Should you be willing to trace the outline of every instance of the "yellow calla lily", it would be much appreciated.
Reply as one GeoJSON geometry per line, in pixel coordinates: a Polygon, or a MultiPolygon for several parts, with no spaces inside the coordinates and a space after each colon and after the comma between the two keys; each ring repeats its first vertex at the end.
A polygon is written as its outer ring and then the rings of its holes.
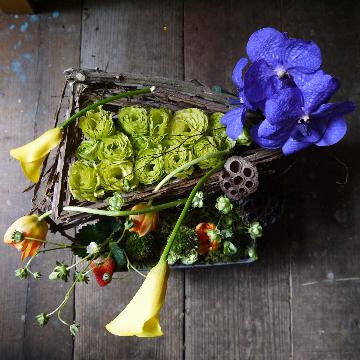
{"type": "Polygon", "coordinates": [[[46,157],[50,151],[54,148],[61,142],[63,134],[61,128],[54,128],[47,131],[39,137],[33,141],[27,144],[17,148],[10,150],[10,155],[16,159],[19,160],[23,171],[26,177],[33,182],[36,183],[39,181],[41,171],[41,167],[46,157]]]}
{"type": "Polygon", "coordinates": [[[161,258],[159,263],[151,269],[139,290],[127,306],[113,321],[106,325],[106,329],[111,333],[118,336],[158,337],[163,335],[160,324],[160,312],[164,302],[169,272],[167,261],[161,258]]]}

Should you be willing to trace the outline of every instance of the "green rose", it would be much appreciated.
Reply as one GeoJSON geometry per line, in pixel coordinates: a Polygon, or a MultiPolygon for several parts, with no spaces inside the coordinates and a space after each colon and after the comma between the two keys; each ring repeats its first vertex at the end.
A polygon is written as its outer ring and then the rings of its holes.
{"type": "Polygon", "coordinates": [[[114,163],[107,160],[103,160],[98,167],[98,171],[100,178],[100,184],[105,190],[127,192],[137,186],[137,181],[134,175],[133,170],[133,163],[129,161],[126,161],[114,163]]]}
{"type": "Polygon", "coordinates": [[[151,108],[149,111],[149,130],[151,141],[154,143],[158,143],[164,138],[167,133],[168,129],[168,125],[170,121],[172,114],[170,110],[161,108],[151,108]]]}
{"type": "MultiPolygon", "coordinates": [[[[167,149],[164,158],[165,172],[168,174],[174,170],[192,160],[193,156],[192,151],[183,146],[172,146],[171,148],[167,149]]],[[[178,178],[183,178],[187,177],[193,173],[194,167],[192,166],[174,176],[178,178]]]]}
{"type": "Polygon", "coordinates": [[[96,169],[91,165],[84,161],[79,161],[74,162],[70,167],[69,172],[69,185],[70,191],[74,198],[78,200],[85,200],[93,202],[97,202],[97,197],[101,195],[101,193],[97,192],[99,185],[99,180],[96,169]]]}
{"type": "Polygon", "coordinates": [[[146,109],[140,107],[134,106],[130,106],[128,107],[124,107],[118,111],[118,120],[121,126],[125,133],[131,136],[136,135],[148,135],[149,131],[149,121],[146,109]]]}
{"type": "Polygon", "coordinates": [[[235,145],[236,142],[232,140],[227,136],[226,132],[226,128],[221,122],[221,118],[222,118],[224,114],[219,112],[218,112],[211,114],[209,118],[209,129],[208,134],[213,137],[217,145],[218,150],[223,151],[232,149],[235,145]]]}
{"type": "Polygon", "coordinates": [[[87,111],[85,116],[80,117],[79,122],[79,126],[83,133],[85,137],[93,140],[97,140],[106,137],[110,136],[114,131],[114,124],[112,118],[111,113],[105,110],[103,110],[101,106],[100,106],[95,109],[87,111]]]}
{"type": "Polygon", "coordinates": [[[92,161],[96,161],[98,160],[97,156],[98,146],[98,142],[90,140],[85,140],[81,142],[76,151],[76,155],[77,159],[82,160],[92,161]]]}
{"type": "Polygon", "coordinates": [[[182,143],[186,146],[195,144],[206,131],[208,127],[208,118],[206,114],[201,110],[194,108],[180,110],[175,112],[174,116],[171,121],[169,127],[169,134],[171,139],[177,140],[178,143],[182,143]]]}
{"type": "Polygon", "coordinates": [[[98,153],[98,158],[101,160],[108,160],[113,162],[117,162],[122,161],[128,159],[132,156],[133,152],[132,146],[130,140],[126,135],[122,133],[117,134],[107,138],[102,139],[99,144],[98,153]]]}
{"type": "Polygon", "coordinates": [[[164,162],[163,157],[161,153],[162,149],[160,145],[158,148],[153,149],[149,148],[141,152],[135,162],[135,170],[136,176],[141,183],[147,185],[152,184],[160,180],[163,175],[164,171],[164,162]]]}
{"type": "MultiPolygon", "coordinates": [[[[214,153],[218,151],[216,143],[213,137],[207,136],[202,136],[197,142],[194,146],[193,148],[195,157],[196,158],[212,153],[214,153]]],[[[218,164],[220,159],[219,157],[214,157],[200,162],[199,161],[198,166],[202,169],[207,169],[212,168],[218,164]]]]}

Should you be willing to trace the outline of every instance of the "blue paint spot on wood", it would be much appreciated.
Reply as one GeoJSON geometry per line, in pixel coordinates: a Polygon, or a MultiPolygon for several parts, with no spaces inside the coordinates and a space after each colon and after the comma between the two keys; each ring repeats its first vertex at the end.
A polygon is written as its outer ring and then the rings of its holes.
{"type": "Polygon", "coordinates": [[[26,32],[29,26],[28,22],[23,22],[25,23],[21,24],[20,29],[21,32],[26,32]]]}
{"type": "Polygon", "coordinates": [[[60,12],[59,11],[55,11],[52,13],[52,17],[55,18],[59,17],[60,16],[60,12]]]}
{"type": "Polygon", "coordinates": [[[16,77],[24,84],[26,84],[27,80],[27,77],[22,64],[20,60],[19,59],[15,59],[11,61],[10,68],[13,73],[15,73],[16,77]]]}
{"type": "Polygon", "coordinates": [[[13,49],[16,50],[18,50],[22,45],[22,41],[20,40],[18,41],[13,45],[13,49]]]}
{"type": "Polygon", "coordinates": [[[38,21],[39,20],[39,16],[37,15],[30,15],[29,18],[32,23],[33,21],[33,23],[38,21]]]}
{"type": "Polygon", "coordinates": [[[16,27],[16,25],[15,24],[11,24],[9,27],[10,30],[14,30],[16,27]]]}

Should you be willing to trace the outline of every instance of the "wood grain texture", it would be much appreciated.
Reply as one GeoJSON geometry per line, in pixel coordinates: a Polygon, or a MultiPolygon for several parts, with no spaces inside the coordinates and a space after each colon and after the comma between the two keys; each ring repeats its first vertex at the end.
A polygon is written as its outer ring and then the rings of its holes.
{"type": "MultiPolygon", "coordinates": [[[[34,138],[53,125],[53,116],[59,100],[64,79],[62,73],[63,67],[77,65],[79,57],[80,7],[64,2],[59,17],[55,18],[51,15],[56,8],[52,7],[37,17],[21,16],[1,16],[2,31],[1,36],[2,49],[1,54],[1,104],[3,119],[1,124],[2,142],[1,162],[6,165],[6,171],[2,172],[0,181],[1,187],[1,202],[6,205],[1,207],[1,233],[16,218],[30,210],[31,192],[23,194],[22,190],[29,185],[22,174],[18,162],[10,158],[8,152],[9,148],[22,144],[34,138]],[[57,46],[63,42],[66,46],[57,46]]],[[[38,258],[32,264],[33,269],[42,273],[44,278],[37,280],[21,281],[14,278],[13,272],[19,265],[19,256],[14,250],[4,249],[1,253],[1,280],[4,296],[0,296],[1,338],[1,359],[44,359],[52,354],[57,344],[61,344],[56,351],[56,359],[70,359],[73,351],[73,340],[67,328],[61,326],[57,320],[51,320],[46,329],[39,328],[35,323],[34,316],[41,312],[50,311],[63,300],[65,285],[49,281],[47,278],[55,263],[55,259],[60,258],[69,263],[72,257],[70,253],[64,254],[49,253],[38,258]]],[[[72,321],[74,315],[71,301],[64,315],[72,321]]],[[[49,235],[55,241],[60,238],[49,235]]]]}
{"type": "MultiPolygon", "coordinates": [[[[360,126],[358,112],[347,117],[349,126],[347,135],[343,141],[332,148],[324,149],[313,148],[299,156],[299,163],[288,182],[293,183],[292,191],[294,199],[291,213],[292,219],[289,225],[291,229],[297,229],[289,234],[292,245],[291,267],[292,281],[293,325],[293,356],[295,360],[326,359],[341,359],[354,360],[360,358],[360,308],[359,304],[360,292],[360,241],[358,216],[360,179],[358,154],[360,149],[359,138],[360,126]]],[[[360,63],[354,60],[360,58],[360,8],[359,3],[351,1],[323,1],[314,3],[309,1],[283,1],[283,28],[292,35],[314,40],[322,49],[324,69],[340,79],[342,87],[334,99],[338,101],[350,99],[359,104],[360,63]]]]}
{"type": "MultiPolygon", "coordinates": [[[[259,262],[246,266],[237,266],[219,269],[205,270],[186,270],[185,285],[186,305],[185,332],[186,359],[266,359],[289,359],[290,349],[289,273],[288,252],[286,246],[286,230],[279,226],[266,232],[259,262]]],[[[265,25],[280,27],[280,4],[275,3],[264,11],[264,1],[241,2],[237,1],[185,1],[184,14],[185,60],[185,79],[196,78],[209,86],[216,84],[231,89],[231,75],[233,67],[239,58],[245,55],[245,48],[248,37],[253,31],[265,25]]]]}
{"type": "MultiPolygon", "coordinates": [[[[183,79],[182,32],[182,3],[178,1],[105,1],[100,3],[95,1],[84,1],[81,63],[82,67],[92,68],[97,67],[118,72],[124,71],[145,74],[151,76],[165,76],[177,79],[183,79]]],[[[74,359],[165,359],[181,360],[183,352],[183,302],[184,296],[183,269],[172,273],[170,277],[165,307],[162,312],[162,324],[166,337],[154,339],[124,338],[116,337],[106,332],[104,325],[113,319],[126,305],[141,284],[142,279],[136,274],[132,273],[122,280],[115,280],[106,288],[100,289],[94,281],[76,292],[76,320],[84,326],[75,341],[74,359]]]]}

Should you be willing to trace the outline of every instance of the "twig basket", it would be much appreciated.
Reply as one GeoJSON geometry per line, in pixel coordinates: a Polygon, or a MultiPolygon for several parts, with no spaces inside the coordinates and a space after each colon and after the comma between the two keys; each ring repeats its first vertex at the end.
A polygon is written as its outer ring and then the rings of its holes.
{"type": "MultiPolygon", "coordinates": [[[[58,108],[55,117],[55,126],[77,111],[96,100],[122,92],[155,85],[157,89],[152,93],[143,95],[129,99],[125,98],[106,104],[104,108],[116,113],[122,106],[135,105],[154,107],[163,107],[173,110],[178,110],[193,107],[201,109],[207,113],[224,112],[229,111],[229,99],[231,95],[215,92],[196,81],[188,82],[172,80],[156,77],[149,77],[125,73],[109,73],[97,70],[69,69],[65,71],[66,81],[58,108]]],[[[37,211],[44,212],[51,209],[56,223],[51,224],[54,229],[62,232],[79,224],[83,224],[93,219],[94,215],[84,214],[75,214],[62,210],[66,206],[84,206],[102,209],[108,206],[103,200],[96,203],[81,202],[73,198],[68,188],[68,175],[69,167],[75,159],[75,151],[82,139],[82,133],[75,123],[65,129],[63,140],[56,152],[49,157],[45,163],[39,183],[34,187],[33,212],[37,211]]],[[[197,171],[190,178],[172,180],[155,195],[158,200],[178,197],[188,193],[201,176],[203,172],[197,171]]],[[[245,151],[241,156],[255,165],[269,162],[281,156],[278,151],[259,149],[245,151]]],[[[152,192],[155,186],[140,186],[134,191],[123,195],[128,206],[148,199],[154,196],[152,192]]],[[[210,178],[205,187],[205,191],[215,191],[219,189],[219,174],[217,173],[210,178]]]]}

